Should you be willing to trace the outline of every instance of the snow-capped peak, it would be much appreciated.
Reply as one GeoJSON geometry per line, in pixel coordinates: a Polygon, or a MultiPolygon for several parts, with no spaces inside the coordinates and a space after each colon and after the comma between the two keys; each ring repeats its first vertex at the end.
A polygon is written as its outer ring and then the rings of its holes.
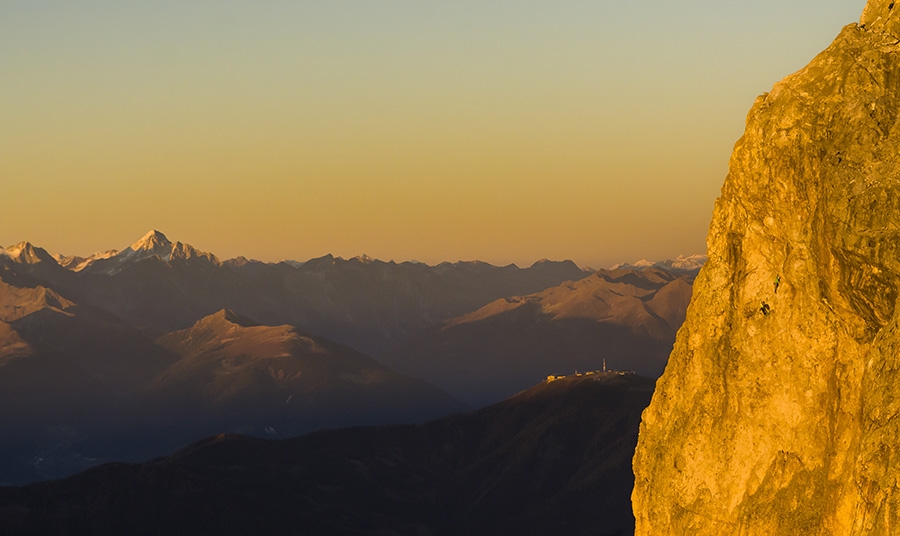
{"type": "Polygon", "coordinates": [[[98,261],[110,258],[118,254],[118,250],[113,249],[101,252],[96,252],[87,257],[73,256],[67,256],[58,254],[53,256],[57,262],[62,266],[72,271],[78,272],[83,270],[98,261]]]}
{"type": "Polygon", "coordinates": [[[120,252],[109,255],[104,258],[96,258],[82,268],[94,272],[113,275],[123,270],[128,266],[146,259],[156,258],[166,263],[170,263],[175,260],[186,261],[203,261],[219,265],[220,261],[212,254],[200,251],[187,244],[180,242],[172,242],[161,232],[157,230],[151,230],[139,240],[120,252]]]}
{"type": "Polygon", "coordinates": [[[2,249],[3,255],[17,263],[26,264],[35,264],[47,260],[55,262],[51,255],[41,248],[35,246],[29,242],[25,241],[2,249]]]}
{"type": "Polygon", "coordinates": [[[133,251],[152,251],[160,249],[168,249],[172,247],[172,242],[161,232],[157,230],[152,230],[147,233],[139,240],[127,248],[133,251]]]}
{"type": "Polygon", "coordinates": [[[690,271],[698,270],[705,264],[708,259],[707,255],[699,254],[695,254],[689,256],[679,255],[676,259],[667,261],[674,269],[690,271]]]}
{"type": "Polygon", "coordinates": [[[33,249],[33,245],[29,241],[24,241],[17,244],[6,247],[5,251],[8,256],[12,258],[20,256],[22,252],[26,252],[33,249]]]}
{"type": "Polygon", "coordinates": [[[152,230],[147,233],[139,240],[112,258],[118,263],[141,260],[148,257],[155,256],[159,256],[163,261],[168,261],[172,253],[174,244],[161,232],[156,230],[152,230]]]}
{"type": "Polygon", "coordinates": [[[707,260],[706,255],[700,254],[695,254],[687,256],[681,254],[675,259],[669,259],[653,262],[644,259],[631,263],[622,263],[613,266],[609,269],[614,270],[622,268],[643,270],[649,268],[658,268],[666,270],[670,272],[694,272],[699,270],[707,260]]]}

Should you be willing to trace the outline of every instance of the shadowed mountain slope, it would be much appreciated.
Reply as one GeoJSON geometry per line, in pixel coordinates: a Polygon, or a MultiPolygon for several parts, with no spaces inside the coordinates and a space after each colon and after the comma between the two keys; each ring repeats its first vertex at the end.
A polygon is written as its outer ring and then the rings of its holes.
{"type": "Polygon", "coordinates": [[[152,419],[168,408],[172,419],[188,424],[191,437],[224,431],[268,435],[288,436],[317,429],[351,425],[422,421],[462,410],[466,407],[434,387],[419,380],[402,376],[349,347],[308,335],[291,326],[263,326],[226,309],[198,321],[192,328],[171,333],[157,339],[157,344],[181,358],[152,380],[147,389],[152,419]]]}
{"type": "Polygon", "coordinates": [[[52,290],[39,286],[33,288],[13,286],[5,282],[0,274],[0,321],[8,322],[13,321],[45,308],[51,308],[57,311],[62,311],[76,305],[52,290]]]}
{"type": "Polygon", "coordinates": [[[162,336],[158,341],[103,311],[77,304],[42,286],[22,287],[5,282],[6,271],[0,275],[0,482],[24,482],[64,476],[106,460],[138,460],[159,455],[216,432],[233,432],[280,437],[336,426],[423,421],[467,408],[430,384],[397,374],[357,351],[317,337],[311,337],[290,326],[260,326],[227,310],[198,321],[192,328],[162,336]]]}
{"type": "Polygon", "coordinates": [[[95,464],[119,451],[116,441],[107,444],[109,437],[119,436],[130,423],[142,387],[177,358],[140,332],[103,313],[81,307],[54,296],[51,291],[7,286],[1,290],[16,289],[8,294],[37,298],[24,301],[31,305],[23,316],[0,323],[0,470],[0,482],[19,482],[65,475],[95,464]],[[10,467],[28,468],[28,471],[15,470],[10,467]],[[60,302],[67,304],[64,310],[59,308],[60,302]]]}
{"type": "Polygon", "coordinates": [[[21,534],[248,534],[291,534],[374,535],[378,534],[479,535],[514,534],[625,535],[634,528],[628,499],[633,482],[630,466],[641,411],[649,401],[654,382],[631,375],[605,374],[546,382],[499,404],[472,413],[451,416],[419,426],[397,426],[327,431],[289,440],[269,441],[233,436],[214,437],[165,458],[138,465],[109,464],[67,479],[19,488],[0,488],[0,531],[21,534]]]}
{"type": "Polygon", "coordinates": [[[547,289],[536,294],[497,300],[469,314],[449,320],[410,339],[382,357],[382,361],[393,368],[427,380],[476,407],[500,400],[532,385],[548,375],[603,368],[604,358],[609,368],[634,371],[654,378],[661,374],[690,300],[692,274],[677,276],[661,270],[618,269],[610,271],[602,270],[586,278],[547,289]]]}

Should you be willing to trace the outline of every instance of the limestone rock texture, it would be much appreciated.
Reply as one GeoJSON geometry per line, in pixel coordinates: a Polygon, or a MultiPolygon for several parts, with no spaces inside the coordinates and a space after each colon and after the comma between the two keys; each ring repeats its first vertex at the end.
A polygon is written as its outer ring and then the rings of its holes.
{"type": "Polygon", "coordinates": [[[636,478],[633,500],[637,535],[900,535],[900,310],[897,306],[900,262],[900,5],[888,0],[870,0],[859,23],[846,26],[832,44],[806,67],[780,82],[753,103],[743,137],[736,143],[721,195],[717,200],[707,242],[709,260],[695,281],[693,298],[666,369],[643,418],[633,466],[636,478]]]}

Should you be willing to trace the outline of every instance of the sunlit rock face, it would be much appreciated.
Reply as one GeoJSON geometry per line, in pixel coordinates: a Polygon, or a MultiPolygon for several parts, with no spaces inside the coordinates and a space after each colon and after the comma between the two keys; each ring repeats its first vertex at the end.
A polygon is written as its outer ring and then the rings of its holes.
{"type": "Polygon", "coordinates": [[[897,305],[900,265],[900,2],[871,0],[858,24],[846,26],[831,46],[805,67],[757,99],[748,116],[746,132],[736,145],[708,235],[708,261],[695,282],[693,298],[664,375],[644,416],[634,463],[636,479],[633,501],[639,535],[689,534],[694,535],[900,535],[900,322],[897,305]]]}

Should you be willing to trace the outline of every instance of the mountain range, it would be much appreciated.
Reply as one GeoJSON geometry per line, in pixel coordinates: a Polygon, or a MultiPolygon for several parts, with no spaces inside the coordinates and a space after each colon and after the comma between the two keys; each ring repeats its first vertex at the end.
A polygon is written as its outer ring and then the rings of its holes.
{"type": "Polygon", "coordinates": [[[524,270],[512,265],[500,267],[480,262],[443,263],[436,266],[410,262],[396,263],[361,257],[346,260],[329,255],[300,263],[266,263],[239,258],[221,261],[216,256],[180,242],[172,242],[160,231],[151,231],[135,243],[119,252],[110,251],[84,258],[60,257],[62,264],[45,250],[26,242],[0,250],[0,270],[26,276],[80,304],[94,306],[136,326],[159,334],[188,327],[200,318],[226,308],[269,325],[290,324],[377,357],[403,339],[445,319],[464,314],[499,298],[536,292],[568,280],[576,280],[590,274],[569,261],[539,261],[524,270]]]}
{"type": "Polygon", "coordinates": [[[345,260],[329,256],[302,262],[266,263],[239,258],[224,261],[153,230],[126,249],[79,258],[59,257],[26,242],[0,250],[0,482],[19,483],[64,476],[108,460],[141,460],[168,452],[210,434],[226,432],[280,438],[322,428],[381,423],[412,423],[499,401],[555,374],[609,367],[658,376],[690,295],[691,272],[671,272],[657,268],[604,270],[589,274],[570,261],[540,261],[526,269],[475,262],[428,264],[383,262],[366,257],[345,260]]]}

